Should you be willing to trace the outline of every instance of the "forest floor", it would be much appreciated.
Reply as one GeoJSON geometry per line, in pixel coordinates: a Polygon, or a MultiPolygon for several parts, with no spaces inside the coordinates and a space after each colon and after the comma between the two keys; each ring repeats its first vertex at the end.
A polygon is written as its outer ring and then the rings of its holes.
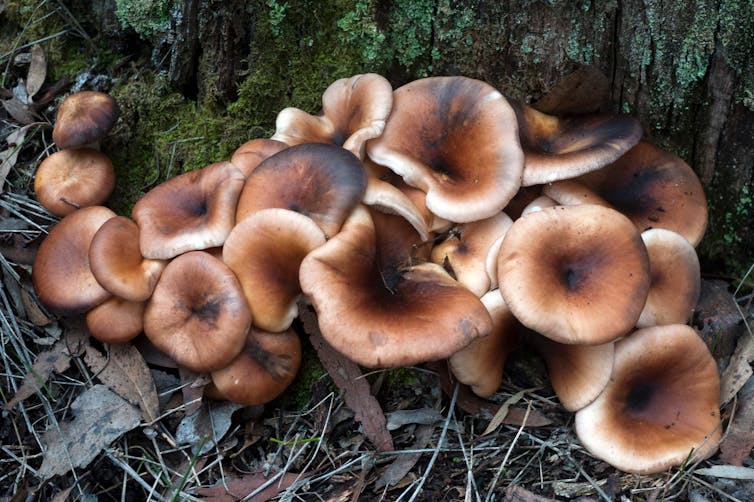
{"type": "MultiPolygon", "coordinates": [[[[264,406],[244,407],[200,397],[206,377],[179,370],[140,340],[117,347],[104,345],[89,337],[80,319],[55,319],[40,307],[31,284],[30,270],[38,244],[55,220],[35,201],[31,182],[36,166],[52,149],[49,124],[60,89],[50,89],[49,107],[30,117],[7,103],[0,124],[0,181],[6,185],[0,197],[0,269],[3,283],[0,305],[3,410],[0,416],[0,500],[270,500],[326,500],[541,501],[553,499],[596,500],[754,500],[754,463],[751,452],[754,417],[754,382],[742,383],[722,408],[726,460],[734,459],[740,469],[731,469],[719,455],[653,475],[624,474],[589,454],[573,433],[573,415],[562,408],[548,384],[544,366],[525,352],[515,352],[508,362],[504,386],[488,400],[477,399],[467,388],[450,382],[444,363],[364,374],[349,373],[347,383],[338,383],[316,362],[328,349],[316,348],[317,332],[303,323],[295,325],[304,342],[304,369],[288,394],[264,406]]],[[[754,315],[752,275],[733,278],[705,277],[703,298],[695,322],[716,356],[722,373],[750,370],[754,349],[744,347],[754,315]]],[[[11,90],[3,90],[7,102],[19,97],[11,90]]]]}

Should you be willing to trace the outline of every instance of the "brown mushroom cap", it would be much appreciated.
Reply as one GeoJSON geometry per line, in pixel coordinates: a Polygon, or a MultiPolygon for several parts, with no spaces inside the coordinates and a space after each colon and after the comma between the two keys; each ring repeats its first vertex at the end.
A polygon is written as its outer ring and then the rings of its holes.
{"type": "Polygon", "coordinates": [[[682,235],[695,247],[700,241],[705,231],[708,219],[708,212],[706,198],[700,181],[689,165],[675,155],[648,143],[642,141],[609,166],[579,178],[579,180],[618,210],[630,218],[641,232],[652,228],[663,228],[674,231],[682,235]]]}
{"type": "Polygon", "coordinates": [[[280,208],[268,208],[254,213],[242,221],[232,230],[223,247],[223,260],[237,276],[252,314],[254,325],[265,331],[278,332],[286,330],[298,314],[297,300],[301,292],[299,281],[299,267],[302,260],[309,252],[325,243],[325,235],[315,222],[302,214],[280,208]]]}
{"type": "Polygon", "coordinates": [[[40,245],[33,264],[32,277],[34,288],[41,302],[52,311],[61,315],[73,315],[85,312],[108,298],[111,294],[102,287],[91,272],[88,256],[90,244],[96,232],[109,219],[116,216],[114,212],[104,206],[93,206],[77,210],[65,217],[51,229],[48,235],[40,245]]]}
{"type": "Polygon", "coordinates": [[[361,365],[386,367],[416,364],[420,362],[445,358],[470,343],[474,338],[488,334],[491,328],[491,318],[478,298],[454,280],[440,267],[429,262],[397,270],[381,269],[377,266],[376,236],[374,224],[367,210],[359,205],[346,222],[341,231],[324,245],[309,253],[301,264],[300,279],[302,289],[309,297],[317,314],[322,336],[336,349],[361,365]]]}
{"type": "Polygon", "coordinates": [[[688,459],[692,461],[708,457],[715,451],[721,435],[719,405],[719,379],[717,367],[705,344],[693,329],[684,325],[670,325],[641,329],[616,343],[613,374],[607,386],[597,399],[576,413],[575,420],[576,433],[586,448],[594,455],[623,471],[644,474],[661,472],[688,459]]]}
{"type": "Polygon", "coordinates": [[[203,251],[191,251],[175,258],[166,266],[146,307],[144,318],[144,332],[156,347],[170,356],[179,364],[197,372],[215,371],[229,364],[242,350],[252,318],[239,283],[232,271],[220,260],[203,251]]]}
{"type": "Polygon", "coordinates": [[[523,104],[513,103],[519,124],[520,142],[525,155],[522,185],[529,186],[572,178],[598,169],[614,161],[637,143],[643,134],[640,122],[632,117],[615,115],[579,116],[560,118],[543,113],[523,104]]]}
{"type": "Polygon", "coordinates": [[[212,372],[212,382],[217,391],[226,399],[247,406],[264,404],[278,397],[293,381],[301,363],[301,346],[298,336],[290,329],[281,333],[269,333],[252,327],[248,335],[242,352],[225,368],[212,372]]]}
{"type": "Polygon", "coordinates": [[[55,152],[44,159],[39,166],[35,175],[34,190],[39,203],[51,213],[60,217],[67,215],[79,208],[103,204],[113,191],[115,184],[115,171],[111,160],[99,151],[91,148],[72,148],[55,152]]]}
{"type": "Polygon", "coordinates": [[[197,170],[181,174],[155,187],[137,201],[132,210],[132,216],[140,230],[140,245],[142,256],[151,259],[168,259],[188,251],[205,249],[222,245],[235,223],[235,210],[245,179],[242,173],[231,162],[219,162],[197,170]]]}
{"type": "Polygon", "coordinates": [[[498,291],[494,290],[482,296],[481,301],[492,317],[492,329],[489,335],[475,339],[468,345],[450,356],[448,360],[450,368],[454,376],[462,383],[470,386],[473,392],[481,397],[488,397],[495,393],[502,383],[504,366],[507,358],[518,342],[518,330],[520,326],[510,310],[504,302],[498,291]]]}
{"type": "Polygon", "coordinates": [[[87,312],[86,317],[86,324],[92,336],[105,343],[125,343],[139,335],[143,329],[143,316],[146,303],[142,301],[134,302],[113,296],[87,312]]]}
{"type": "Polygon", "coordinates": [[[611,205],[591,189],[577,179],[559,180],[558,181],[544,185],[542,189],[542,193],[560,205],[596,204],[606,207],[611,207],[611,205]]]}
{"type": "Polygon", "coordinates": [[[610,379],[612,373],[614,360],[614,342],[597,345],[580,345],[562,344],[529,330],[525,337],[526,342],[533,346],[545,362],[551,384],[560,401],[568,411],[576,411],[591,403],[603,390],[610,379]]]}
{"type": "Polygon", "coordinates": [[[119,113],[115,100],[108,94],[95,91],[82,91],[70,95],[62,102],[58,110],[56,121],[53,131],[53,142],[61,149],[84,146],[98,141],[109,132],[116,123],[119,113]]]}
{"type": "Polygon", "coordinates": [[[329,238],[337,232],[355,205],[362,199],[366,185],[366,175],[358,158],[348,151],[334,145],[313,143],[290,147],[266,159],[248,176],[238,202],[236,221],[240,223],[243,219],[256,211],[267,208],[279,208],[292,210],[308,216],[320,226],[329,238]]]}
{"type": "Polygon", "coordinates": [[[366,141],[380,135],[385,127],[385,122],[391,110],[393,98],[392,87],[388,80],[380,75],[372,73],[340,79],[331,84],[325,92],[322,99],[323,109],[321,116],[312,116],[295,108],[286,108],[279,113],[276,122],[276,132],[272,138],[293,145],[314,142],[324,142],[341,146],[360,158],[364,158],[364,146],[366,141]]]}
{"type": "Polygon", "coordinates": [[[645,231],[641,235],[649,255],[651,283],[646,303],[637,323],[639,328],[657,325],[672,324],[687,324],[699,298],[701,287],[700,265],[695,249],[684,237],[672,231],[658,228],[645,231]]]}
{"type": "Polygon", "coordinates": [[[498,280],[501,294],[518,319],[526,326],[560,343],[592,345],[606,343],[624,335],[635,326],[645,302],[650,284],[649,261],[646,249],[636,228],[626,217],[614,210],[595,205],[557,206],[527,214],[514,222],[503,240],[498,257],[498,280]]]}
{"type": "Polygon", "coordinates": [[[289,146],[282,142],[265,138],[257,138],[246,142],[236,149],[231,157],[230,162],[240,170],[246,178],[263,160],[285,149],[289,146]]]}
{"type": "Polygon", "coordinates": [[[124,216],[117,216],[104,223],[93,237],[89,251],[89,262],[92,273],[99,283],[111,293],[121,298],[135,302],[146,301],[152,293],[159,277],[167,262],[163,260],[153,260],[144,258],[141,253],[139,243],[139,229],[135,222],[124,216]]]}
{"type": "Polygon", "coordinates": [[[409,184],[426,192],[426,205],[436,215],[454,222],[469,222],[489,217],[501,211],[519,189],[523,164],[523,153],[519,145],[517,124],[513,110],[504,97],[493,87],[481,81],[463,77],[431,77],[414,81],[399,88],[394,93],[393,109],[382,135],[367,143],[367,154],[377,163],[388,167],[401,176],[409,184]]]}

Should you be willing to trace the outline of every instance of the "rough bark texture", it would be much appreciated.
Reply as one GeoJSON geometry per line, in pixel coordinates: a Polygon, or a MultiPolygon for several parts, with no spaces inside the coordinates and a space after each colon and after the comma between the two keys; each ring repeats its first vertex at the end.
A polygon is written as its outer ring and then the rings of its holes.
{"type": "MultiPolygon", "coordinates": [[[[340,70],[377,71],[389,77],[395,86],[424,75],[461,74],[485,80],[513,98],[534,103],[564,77],[585,64],[599,69],[609,80],[609,98],[602,110],[633,114],[642,121],[647,138],[689,161],[704,183],[711,208],[710,226],[700,253],[710,261],[725,259],[724,268],[747,267],[754,244],[752,193],[754,151],[754,0],[614,0],[610,1],[462,0],[346,0],[282,2],[273,0],[235,1],[165,0],[161,3],[169,18],[169,28],[152,33],[142,30],[141,50],[152,55],[151,60],[187,96],[200,102],[210,100],[222,107],[233,102],[246,91],[243,82],[254,76],[257,87],[263,62],[278,58],[276,70],[265,77],[267,83],[290,78],[283,95],[270,97],[272,107],[300,93],[292,76],[319,72],[323,91],[334,76],[340,77],[336,63],[323,64],[321,54],[357,54],[356,61],[343,62],[340,70]]],[[[133,48],[134,32],[120,26],[124,1],[100,0],[94,2],[92,26],[114,40],[114,47],[133,48]]]]}

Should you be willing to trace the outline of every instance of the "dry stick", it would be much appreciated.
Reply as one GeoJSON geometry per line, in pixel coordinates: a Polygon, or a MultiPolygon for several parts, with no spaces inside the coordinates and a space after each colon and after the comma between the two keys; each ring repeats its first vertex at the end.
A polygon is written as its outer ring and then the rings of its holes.
{"type": "Polygon", "coordinates": [[[425,470],[417,487],[408,502],[413,502],[421,492],[423,485],[432,469],[438,457],[448,429],[450,421],[453,415],[459,389],[459,384],[457,381],[449,407],[447,416],[436,448],[425,470]]]}
{"type": "Polygon", "coordinates": [[[142,478],[139,474],[135,472],[131,466],[119,459],[110,448],[106,448],[105,451],[106,456],[126,473],[135,481],[148,491],[150,498],[154,497],[159,500],[164,500],[160,495],[155,492],[153,488],[145,481],[142,478]]]}
{"type": "MultiPolygon", "coordinates": [[[[465,462],[467,467],[467,498],[472,489],[477,501],[477,502],[481,502],[477,486],[473,474],[473,461],[474,447],[471,445],[470,455],[467,454],[461,434],[460,430],[456,429],[456,431],[463,456],[465,462]]],[[[472,435],[473,433],[473,427],[472,429],[472,435]]]]}
{"type": "Polygon", "coordinates": [[[492,500],[493,491],[501,475],[509,457],[517,441],[520,436],[527,421],[531,407],[531,401],[529,401],[523,420],[516,433],[504,458],[493,479],[485,501],[486,502],[492,500]]]}

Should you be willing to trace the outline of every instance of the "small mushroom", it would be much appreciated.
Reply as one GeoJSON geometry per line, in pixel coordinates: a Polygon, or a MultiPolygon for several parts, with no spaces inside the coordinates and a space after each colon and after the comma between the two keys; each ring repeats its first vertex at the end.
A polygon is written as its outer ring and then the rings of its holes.
{"type": "Polygon", "coordinates": [[[90,333],[95,338],[106,343],[124,343],[130,341],[141,333],[143,329],[143,316],[146,302],[140,301],[136,302],[123,299],[112,295],[110,298],[90,310],[86,314],[86,323],[90,333]]]}
{"type": "Polygon", "coordinates": [[[246,142],[236,149],[231,157],[230,162],[240,170],[246,178],[263,160],[285,149],[289,146],[282,142],[264,138],[257,138],[246,142]]]}
{"type": "Polygon", "coordinates": [[[518,128],[514,112],[506,99],[495,88],[483,82],[465,77],[431,77],[414,81],[395,90],[393,108],[382,135],[367,143],[367,153],[372,160],[389,168],[403,178],[407,184],[426,192],[426,205],[433,214],[453,222],[462,223],[487,218],[501,211],[516,193],[520,185],[523,163],[523,155],[518,138],[518,128]]]}
{"type": "Polygon", "coordinates": [[[201,169],[179,175],[155,187],[137,201],[132,210],[132,217],[139,227],[139,237],[141,253],[145,258],[159,260],[169,259],[188,251],[206,249],[222,245],[235,223],[235,210],[245,179],[241,171],[228,161],[211,164],[201,169]]]}
{"type": "Polygon", "coordinates": [[[81,91],[70,95],[63,101],[58,109],[56,120],[52,135],[54,143],[61,149],[80,147],[96,143],[109,132],[116,123],[119,113],[118,107],[113,97],[105,93],[94,91],[81,91]]]}
{"type": "Polygon", "coordinates": [[[145,309],[144,318],[144,332],[153,344],[179,364],[197,372],[208,372],[218,370],[229,364],[242,351],[252,319],[240,285],[234,274],[222,261],[203,251],[190,251],[175,258],[166,266],[145,309]]]}
{"type": "Polygon", "coordinates": [[[498,257],[498,280],[500,292],[508,305],[522,324],[560,343],[593,345],[610,342],[626,334],[634,327],[646,300],[650,284],[649,261],[646,249],[638,231],[631,221],[617,211],[599,206],[585,204],[573,206],[555,206],[527,214],[514,222],[503,240],[498,257]]]}
{"type": "Polygon", "coordinates": [[[92,206],[75,211],[65,217],[51,229],[40,245],[33,264],[32,277],[34,288],[41,302],[52,311],[61,315],[73,315],[82,313],[101,303],[110,297],[110,293],[96,280],[91,270],[88,255],[91,242],[95,234],[106,221],[116,216],[114,212],[104,206],[92,206]]]}
{"type": "Polygon", "coordinates": [[[669,325],[646,328],[637,331],[615,343],[615,362],[612,377],[603,391],[593,402],[577,412],[575,416],[575,430],[581,442],[593,455],[626,472],[645,474],[658,473],[687,461],[691,462],[709,457],[716,450],[721,434],[719,406],[719,376],[717,366],[707,347],[694,329],[684,325],[669,325]]]}
{"type": "Polygon", "coordinates": [[[52,153],[41,162],[35,175],[34,188],[37,199],[43,207],[56,216],[62,217],[82,207],[101,205],[108,199],[115,186],[115,171],[111,160],[99,151],[91,148],[71,148],[52,153]]]}

